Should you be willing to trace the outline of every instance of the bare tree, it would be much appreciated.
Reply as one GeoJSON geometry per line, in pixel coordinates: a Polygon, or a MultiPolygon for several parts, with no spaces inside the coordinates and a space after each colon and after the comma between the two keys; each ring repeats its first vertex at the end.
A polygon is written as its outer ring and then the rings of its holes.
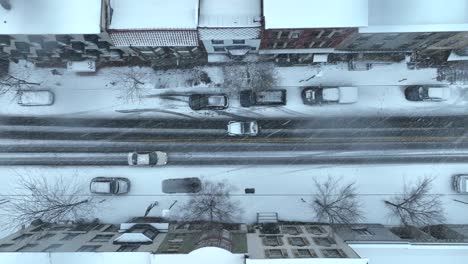
{"type": "Polygon", "coordinates": [[[355,182],[348,183],[344,185],[340,185],[342,180],[341,178],[328,177],[326,181],[322,182],[315,180],[315,186],[318,192],[313,196],[313,200],[310,204],[316,213],[316,220],[320,222],[326,222],[332,225],[337,224],[345,224],[349,225],[360,221],[364,219],[361,209],[361,204],[357,198],[355,182]]]}
{"type": "Polygon", "coordinates": [[[180,211],[183,213],[179,216],[180,220],[188,222],[191,221],[208,221],[209,223],[220,222],[224,223],[233,222],[238,215],[242,212],[242,210],[237,203],[231,200],[230,192],[232,187],[222,182],[216,182],[205,180],[203,179],[200,192],[192,194],[189,200],[181,206],[180,211]]]}
{"type": "Polygon", "coordinates": [[[48,181],[43,175],[38,177],[22,177],[14,191],[9,198],[9,202],[2,205],[5,219],[9,222],[5,226],[12,227],[18,227],[28,225],[33,221],[39,219],[48,223],[54,223],[66,221],[76,222],[76,221],[92,217],[100,203],[106,201],[102,199],[96,199],[89,195],[82,186],[72,179],[60,177],[56,178],[52,181],[48,181]]]}
{"type": "Polygon", "coordinates": [[[146,96],[145,90],[147,86],[146,83],[147,73],[143,72],[140,68],[130,67],[128,70],[115,72],[114,74],[115,78],[112,82],[112,84],[117,85],[122,91],[123,95],[120,97],[127,101],[136,102],[140,101],[146,96]]]}
{"type": "Polygon", "coordinates": [[[28,80],[27,74],[25,70],[21,69],[16,69],[16,72],[9,73],[9,62],[5,60],[0,60],[0,95],[4,94],[11,91],[17,91],[26,88],[30,86],[37,86],[41,83],[32,82],[28,80]]]}
{"type": "Polygon", "coordinates": [[[258,91],[265,90],[273,88],[277,86],[277,80],[274,69],[274,65],[270,63],[251,63],[246,65],[229,65],[223,67],[224,85],[233,94],[237,94],[241,90],[250,89],[254,91],[258,91]]]}
{"type": "Polygon", "coordinates": [[[271,63],[251,63],[246,65],[246,71],[248,87],[254,91],[258,91],[270,89],[276,87],[277,83],[277,79],[274,70],[274,65],[271,63]]]}
{"type": "Polygon", "coordinates": [[[411,225],[416,226],[420,226],[435,223],[442,223],[445,219],[443,206],[440,199],[440,195],[430,194],[433,178],[424,177],[413,184],[405,184],[403,194],[394,196],[391,200],[384,200],[384,203],[389,207],[393,214],[397,216],[403,225],[407,226],[411,225]]]}

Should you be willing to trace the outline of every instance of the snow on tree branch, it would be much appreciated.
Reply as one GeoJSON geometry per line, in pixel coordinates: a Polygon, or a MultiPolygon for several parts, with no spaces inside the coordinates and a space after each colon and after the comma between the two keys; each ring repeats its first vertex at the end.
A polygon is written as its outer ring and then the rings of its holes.
{"type": "Polygon", "coordinates": [[[341,178],[328,177],[326,181],[322,182],[315,180],[315,186],[317,190],[317,194],[314,195],[312,203],[310,204],[316,213],[316,219],[320,222],[326,222],[332,224],[352,224],[360,221],[364,219],[361,207],[362,207],[356,195],[355,181],[342,186],[340,185],[342,180],[341,178]]]}
{"type": "Polygon", "coordinates": [[[34,220],[39,219],[48,223],[54,223],[66,221],[76,221],[88,218],[93,216],[99,204],[106,200],[96,199],[89,195],[85,187],[73,179],[60,177],[49,180],[43,176],[36,176],[34,177],[23,177],[19,180],[18,185],[14,192],[9,195],[9,202],[2,205],[5,216],[8,222],[7,225],[17,227],[28,225],[34,220]]]}
{"type": "Polygon", "coordinates": [[[188,222],[191,221],[209,221],[210,223],[217,222],[228,223],[233,222],[242,211],[242,210],[237,203],[231,200],[230,191],[232,188],[228,185],[222,182],[216,182],[206,180],[202,181],[201,191],[197,193],[191,194],[190,199],[184,204],[180,208],[181,215],[179,216],[180,220],[188,222]]]}
{"type": "Polygon", "coordinates": [[[440,195],[430,194],[433,179],[426,177],[413,184],[405,184],[403,194],[394,196],[392,199],[383,201],[397,218],[398,217],[403,225],[408,226],[408,225],[421,226],[436,223],[441,223],[445,220],[443,204],[440,199],[440,195]]]}

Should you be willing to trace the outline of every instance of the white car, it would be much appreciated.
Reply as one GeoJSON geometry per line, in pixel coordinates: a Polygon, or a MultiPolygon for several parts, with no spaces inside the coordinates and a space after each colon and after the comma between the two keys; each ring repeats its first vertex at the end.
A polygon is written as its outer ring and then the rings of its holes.
{"type": "Polygon", "coordinates": [[[227,127],[227,131],[230,136],[255,136],[259,133],[259,129],[257,121],[230,121],[227,127]]]}
{"type": "Polygon", "coordinates": [[[128,164],[131,166],[161,166],[166,165],[168,160],[168,156],[167,153],[159,151],[154,151],[152,152],[132,152],[128,154],[128,164]]]}
{"type": "Polygon", "coordinates": [[[22,106],[48,106],[53,104],[54,102],[54,93],[48,90],[21,90],[19,91],[18,92],[17,99],[17,103],[22,106]]]}
{"type": "Polygon", "coordinates": [[[96,194],[119,195],[128,193],[130,188],[130,182],[127,178],[113,177],[96,177],[98,178],[93,178],[90,184],[90,192],[96,194]]]}
{"type": "Polygon", "coordinates": [[[468,175],[466,174],[461,174],[459,175],[455,175],[453,178],[453,182],[452,182],[454,190],[458,193],[463,193],[468,194],[468,175]]]}
{"type": "Polygon", "coordinates": [[[350,104],[354,103],[358,101],[358,87],[307,87],[302,92],[302,99],[304,104],[309,105],[335,104],[350,104]]]}

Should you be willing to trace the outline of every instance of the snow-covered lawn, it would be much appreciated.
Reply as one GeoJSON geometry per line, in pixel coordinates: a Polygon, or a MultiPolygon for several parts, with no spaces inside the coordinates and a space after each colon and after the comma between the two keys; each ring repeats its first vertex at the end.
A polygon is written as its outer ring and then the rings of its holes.
{"type": "Polygon", "coordinates": [[[242,117],[249,118],[290,118],[326,116],[388,116],[392,115],[405,116],[421,115],[425,116],[446,115],[461,115],[466,113],[466,88],[461,86],[452,86],[452,95],[450,100],[440,103],[428,102],[418,103],[405,100],[403,91],[404,85],[419,84],[443,84],[436,81],[437,69],[408,70],[403,62],[389,65],[374,65],[370,71],[347,71],[347,64],[312,66],[275,67],[275,74],[278,80],[278,88],[287,89],[287,105],[283,107],[255,107],[247,108],[241,107],[237,93],[225,86],[225,73],[235,71],[237,66],[228,66],[223,71],[222,67],[210,66],[195,69],[181,70],[155,71],[150,68],[103,68],[95,74],[80,74],[68,72],[63,69],[57,69],[58,74],[52,74],[52,69],[37,68],[24,62],[11,65],[11,74],[32,82],[39,82],[41,86],[30,86],[31,89],[51,89],[55,94],[55,102],[53,106],[35,107],[17,106],[15,93],[11,92],[0,97],[0,115],[64,116],[106,118],[136,118],[140,117],[157,118],[220,118],[229,119],[242,117]],[[307,106],[302,103],[301,96],[302,86],[358,86],[359,98],[357,103],[346,105],[307,106]],[[224,111],[194,111],[188,108],[188,94],[192,93],[225,93],[230,95],[230,107],[224,111]],[[212,82],[208,83],[200,82],[200,75],[203,71],[207,73],[212,82]],[[134,84],[132,76],[138,80],[136,92],[128,95],[134,84]]]}
{"type": "Polygon", "coordinates": [[[432,193],[442,195],[442,200],[446,211],[447,223],[464,224],[468,216],[467,205],[454,201],[454,198],[468,203],[468,196],[455,193],[451,187],[452,174],[468,173],[468,164],[417,164],[411,165],[395,164],[362,166],[354,165],[303,165],[291,167],[281,166],[191,166],[184,167],[170,166],[155,168],[110,167],[84,167],[76,168],[54,167],[0,167],[0,173],[3,177],[0,192],[4,196],[11,192],[20,176],[44,176],[50,179],[60,176],[76,177],[87,187],[91,179],[98,176],[119,177],[127,177],[131,182],[131,189],[128,195],[114,197],[107,202],[96,216],[105,222],[118,223],[125,221],[134,216],[143,216],[147,206],[155,201],[159,201],[159,206],[153,209],[150,215],[158,216],[177,200],[176,206],[171,209],[175,212],[188,196],[184,194],[166,194],[162,192],[161,182],[165,179],[172,178],[199,177],[215,181],[224,181],[234,186],[232,193],[233,199],[238,200],[245,211],[239,221],[254,222],[257,212],[278,212],[281,220],[314,221],[314,213],[301,198],[308,202],[315,192],[314,179],[322,181],[329,176],[340,177],[344,183],[355,181],[367,223],[398,224],[398,219],[389,216],[389,211],[382,201],[402,192],[404,183],[410,183],[425,177],[434,177],[432,193]],[[244,194],[244,188],[255,188],[255,194],[244,194]]]}

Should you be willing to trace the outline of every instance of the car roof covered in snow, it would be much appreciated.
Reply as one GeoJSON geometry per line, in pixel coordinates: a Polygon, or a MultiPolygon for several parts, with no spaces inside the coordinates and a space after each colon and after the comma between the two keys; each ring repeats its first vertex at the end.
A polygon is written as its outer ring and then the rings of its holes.
{"type": "Polygon", "coordinates": [[[102,181],[94,181],[91,183],[91,187],[90,187],[92,192],[103,193],[111,193],[111,182],[109,181],[104,182],[102,181]]]}
{"type": "Polygon", "coordinates": [[[369,0],[369,26],[358,29],[362,33],[374,33],[422,32],[457,31],[468,31],[468,17],[467,13],[468,7],[468,1],[464,0],[390,0],[369,0]]]}
{"type": "Polygon", "coordinates": [[[101,31],[101,1],[91,0],[15,0],[10,2],[12,7],[9,11],[0,7],[0,16],[1,20],[0,27],[0,34],[72,34],[99,34],[101,31]]]}
{"type": "Polygon", "coordinates": [[[109,29],[138,29],[142,30],[149,29],[197,29],[198,23],[198,11],[199,5],[197,0],[140,0],[136,1],[126,0],[111,0],[111,7],[113,12],[109,29]]]}
{"type": "Polygon", "coordinates": [[[199,27],[254,27],[262,25],[257,18],[261,18],[261,0],[200,0],[200,18],[199,27]]]}
{"type": "Polygon", "coordinates": [[[314,0],[290,0],[286,1],[282,0],[264,0],[263,4],[264,6],[265,29],[276,29],[311,28],[323,28],[346,27],[358,27],[367,26],[368,22],[368,0],[314,0]]]}

